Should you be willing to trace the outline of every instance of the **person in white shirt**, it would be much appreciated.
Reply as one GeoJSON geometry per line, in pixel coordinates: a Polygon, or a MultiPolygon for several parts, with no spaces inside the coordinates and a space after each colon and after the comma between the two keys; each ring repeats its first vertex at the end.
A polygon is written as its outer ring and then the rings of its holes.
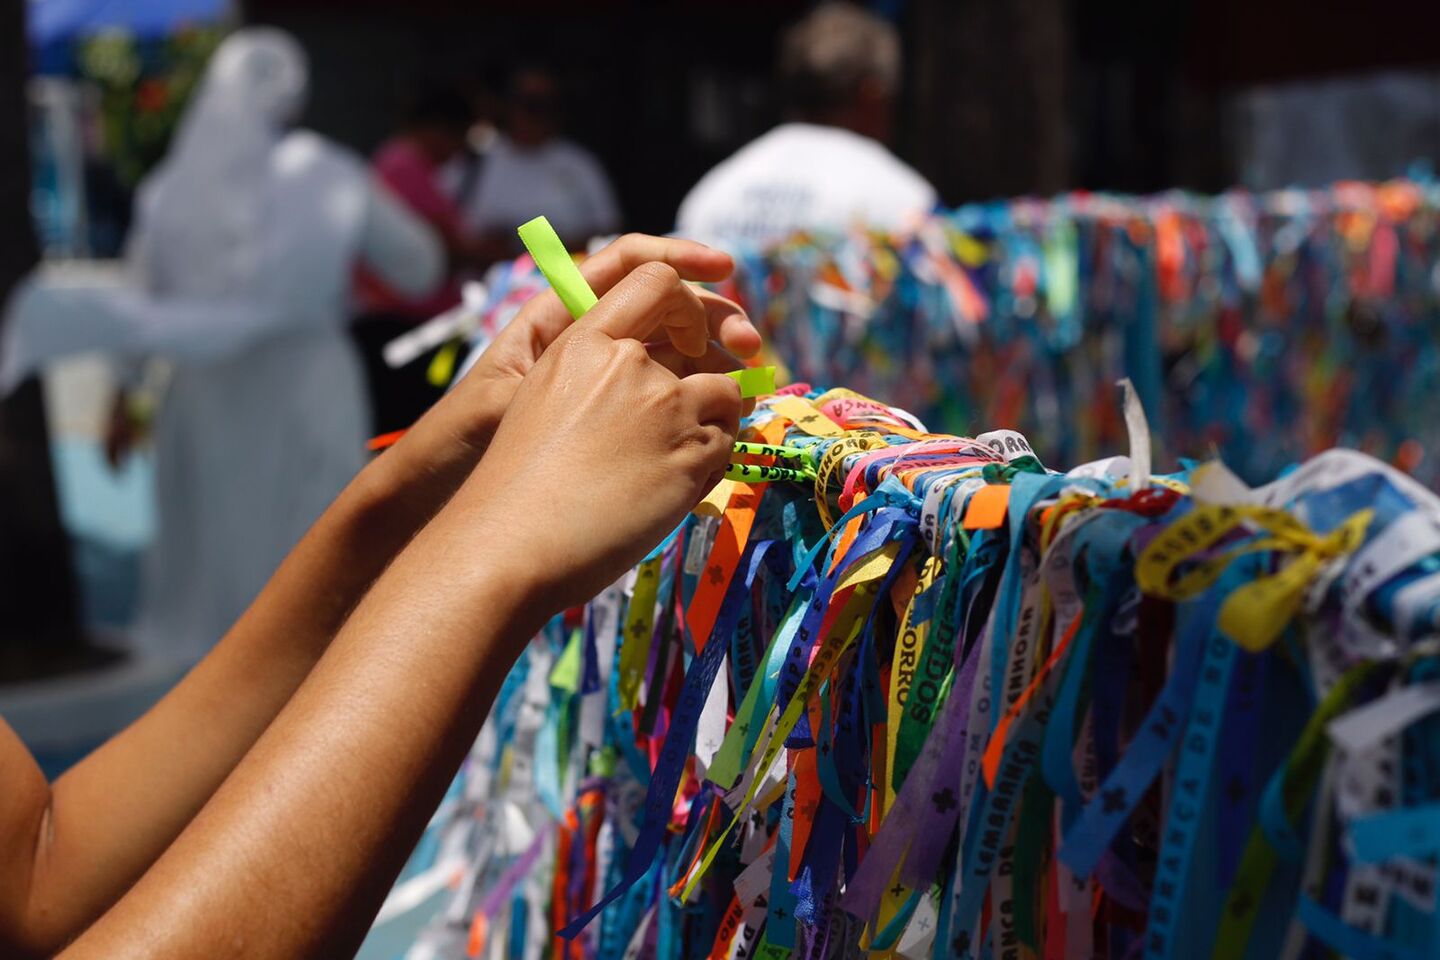
{"type": "Polygon", "coordinates": [[[514,247],[506,252],[520,253],[513,227],[541,214],[546,216],[570,249],[583,249],[589,239],[618,232],[622,215],[611,184],[600,162],[587,150],[561,135],[561,92],[557,78],[547,69],[523,66],[510,80],[502,127],[483,152],[470,162],[479,165],[468,174],[461,170],[449,171],[447,178],[461,209],[463,226],[473,235],[494,238],[514,247]]]}
{"type": "Polygon", "coordinates": [[[937,204],[935,188],[883,145],[892,135],[895,96],[900,77],[901,55],[898,33],[891,24],[849,3],[830,3],[819,8],[785,34],[778,73],[789,121],[766,133],[708,172],[682,202],[677,217],[678,234],[722,246],[735,243],[761,245],[781,240],[796,231],[839,232],[857,225],[892,231],[901,230],[937,204]]]}

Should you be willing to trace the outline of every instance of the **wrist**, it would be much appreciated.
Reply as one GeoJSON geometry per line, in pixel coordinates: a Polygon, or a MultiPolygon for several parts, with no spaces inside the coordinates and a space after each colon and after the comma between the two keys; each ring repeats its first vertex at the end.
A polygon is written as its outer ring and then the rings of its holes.
{"type": "Polygon", "coordinates": [[[476,460],[489,446],[515,392],[515,382],[497,380],[493,375],[487,376],[483,370],[474,370],[451,390],[417,425],[417,429],[425,425],[427,420],[434,420],[449,435],[474,451],[476,460]]]}
{"type": "Polygon", "coordinates": [[[411,428],[400,441],[370,463],[363,472],[374,497],[381,500],[428,503],[425,519],[448,500],[470,475],[488,447],[503,416],[508,396],[496,383],[483,381],[472,384],[467,383],[442,399],[411,428]]]}
{"type": "Polygon", "coordinates": [[[459,573],[459,596],[467,597],[471,615],[506,627],[505,632],[524,643],[556,612],[551,568],[541,561],[542,553],[518,541],[511,515],[503,500],[476,478],[465,484],[426,531],[440,539],[434,561],[459,573]]]}
{"type": "Polygon", "coordinates": [[[336,502],[336,506],[343,506],[345,513],[359,522],[368,524],[377,522],[397,512],[406,499],[407,487],[405,466],[387,452],[366,464],[336,502]]]}

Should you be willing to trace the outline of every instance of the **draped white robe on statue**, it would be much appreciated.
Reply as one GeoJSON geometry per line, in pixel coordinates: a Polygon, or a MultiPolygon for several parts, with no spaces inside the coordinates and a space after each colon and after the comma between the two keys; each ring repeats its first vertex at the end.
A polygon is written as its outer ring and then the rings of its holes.
{"type": "Polygon", "coordinates": [[[361,159],[309,132],[284,133],[279,119],[303,89],[303,62],[289,38],[264,29],[238,32],[221,47],[167,161],[140,191],[127,285],[30,281],[12,298],[0,363],[0,385],[7,390],[45,361],[74,352],[104,351],[127,361],[160,354],[174,361],[174,373],[156,423],[157,540],[148,556],[137,643],[143,649],[194,660],[206,653],[244,610],[291,547],[362,465],[368,414],[362,370],[346,332],[352,273],[361,262],[396,289],[422,295],[440,278],[444,255],[430,231],[374,184],[361,159]]]}

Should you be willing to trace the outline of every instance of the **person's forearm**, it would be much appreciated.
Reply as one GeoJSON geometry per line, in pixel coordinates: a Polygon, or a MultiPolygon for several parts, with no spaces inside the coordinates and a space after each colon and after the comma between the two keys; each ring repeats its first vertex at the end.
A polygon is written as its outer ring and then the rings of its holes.
{"type": "Polygon", "coordinates": [[[477,510],[479,492],[468,487],[416,538],[366,596],[309,677],[215,796],[146,876],[64,956],[225,957],[350,956],[476,734],[509,667],[548,611],[535,601],[540,580],[525,568],[544,558],[508,556],[503,532],[477,510]]]}
{"type": "Polygon", "coordinates": [[[150,712],[59,779],[54,787],[49,822],[37,847],[31,898],[34,942],[58,945],[107,909],[160,855],[212,795],[301,684],[363,594],[410,539],[452,495],[480,456],[477,447],[487,441],[485,418],[471,419],[469,435],[450,437],[444,417],[436,418],[366,468],[305,536],[252,605],[211,654],[150,712]],[[428,453],[423,467],[416,465],[422,451],[428,453]]]}
{"type": "MultiPolygon", "coordinates": [[[[310,931],[359,933],[469,742],[519,644],[536,624],[518,598],[543,593],[554,607],[587,599],[663,537],[725,469],[741,412],[737,382],[714,371],[731,368],[728,355],[696,357],[708,336],[748,357],[759,349],[758,335],[734,305],[697,292],[684,280],[720,280],[731,270],[729,257],[688,242],[630,236],[586,263],[602,301],[576,324],[554,293],[537,297],[499,334],[471,372],[391,450],[371,465],[297,547],[247,614],[213,653],[160,706],[65,777],[50,798],[32,762],[33,798],[0,807],[0,826],[13,821],[18,842],[0,853],[0,879],[20,891],[21,917],[0,919],[28,949],[57,944],[103,913],[190,824],[159,871],[136,889],[166,891],[176,905],[210,897],[199,914],[146,907],[121,910],[131,927],[101,924],[111,934],[140,925],[174,937],[161,914],[213,936],[218,918],[251,937],[276,931],[279,954],[298,941],[266,908],[295,904],[310,931]],[[666,363],[642,347],[664,329],[674,355],[666,363]],[[509,524],[499,531],[482,520],[481,497],[509,524]],[[226,849],[225,862],[201,863],[207,842],[226,849]],[[288,896],[297,875],[319,893],[288,896]],[[507,541],[523,543],[512,556],[495,550],[507,541]],[[348,615],[352,619],[326,653],[326,644],[348,615]],[[621,441],[632,456],[612,460],[621,441]],[[231,900],[249,911],[229,917],[231,900]],[[537,563],[549,577],[536,588],[537,563]]],[[[24,749],[17,744],[0,736],[0,758],[24,749]]]]}

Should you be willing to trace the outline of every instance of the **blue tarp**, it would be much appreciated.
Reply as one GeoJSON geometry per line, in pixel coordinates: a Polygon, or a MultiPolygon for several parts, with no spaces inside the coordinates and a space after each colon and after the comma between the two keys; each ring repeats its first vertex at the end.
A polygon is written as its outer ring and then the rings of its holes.
{"type": "Polygon", "coordinates": [[[212,23],[224,18],[231,10],[231,0],[27,0],[27,33],[32,47],[42,48],[109,28],[121,28],[138,37],[146,38],[163,36],[186,23],[212,23]]]}

